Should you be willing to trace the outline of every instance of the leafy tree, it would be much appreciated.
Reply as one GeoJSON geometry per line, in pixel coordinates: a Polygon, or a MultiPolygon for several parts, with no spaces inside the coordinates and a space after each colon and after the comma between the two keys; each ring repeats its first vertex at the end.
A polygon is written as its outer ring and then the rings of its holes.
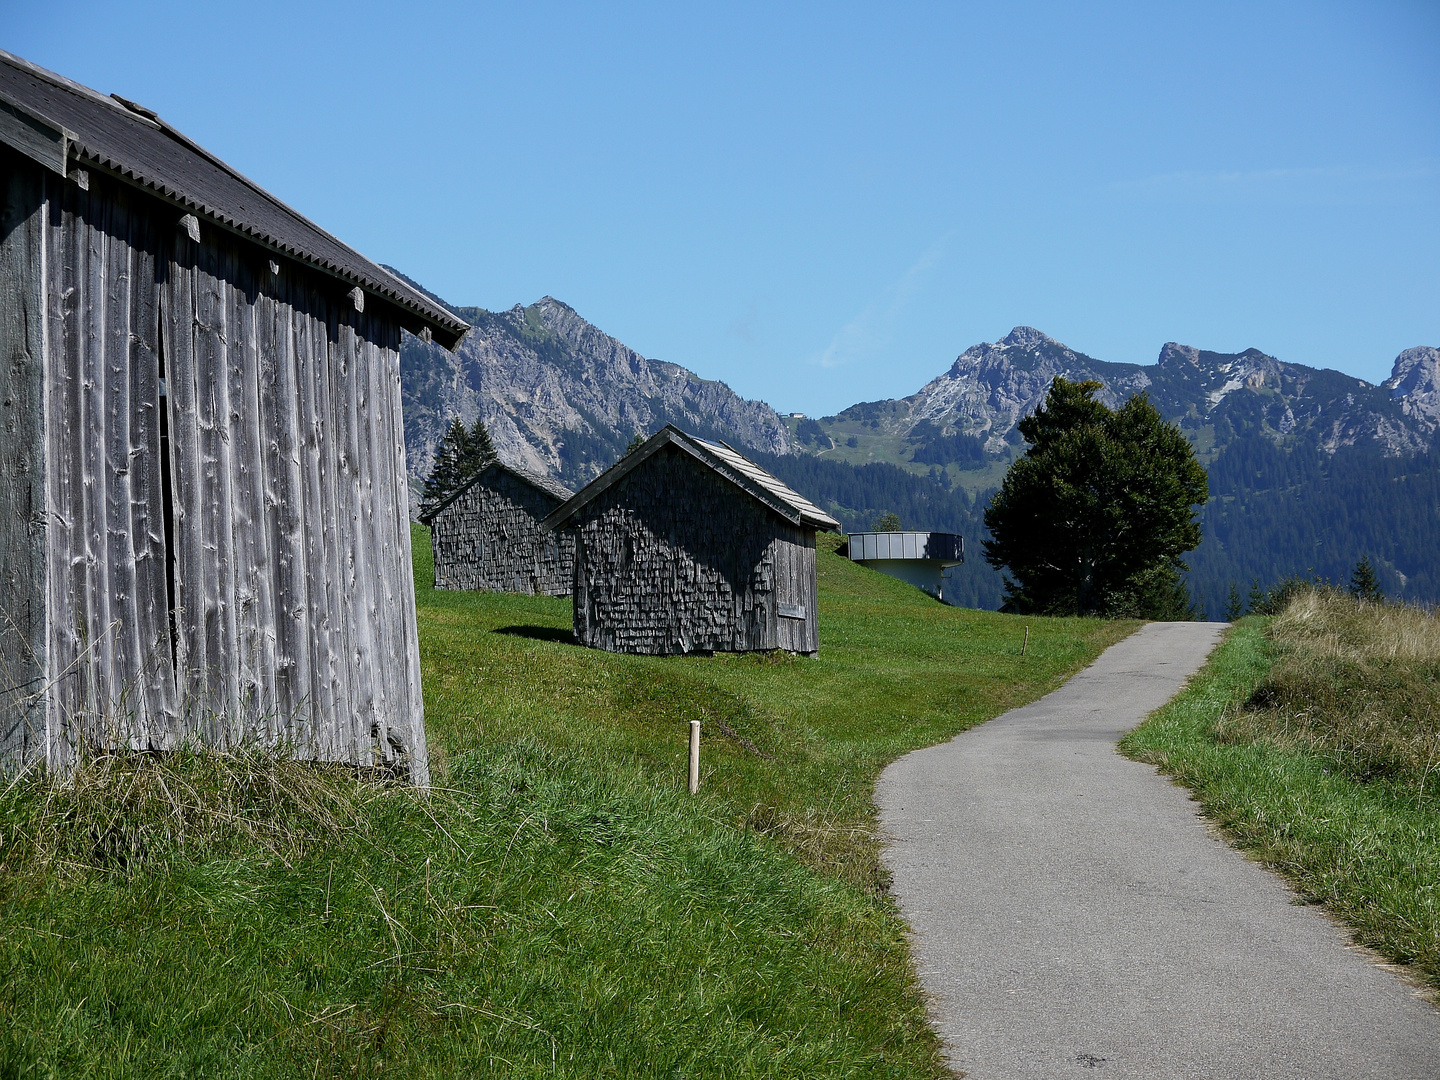
{"type": "Polygon", "coordinates": [[[1374,603],[1382,603],[1385,598],[1373,566],[1367,556],[1362,556],[1352,571],[1349,588],[1350,594],[1358,599],[1374,603]]]}
{"type": "Polygon", "coordinates": [[[1103,384],[1056,377],[1042,406],[1018,424],[1029,448],[1010,468],[983,516],[992,538],[984,542],[985,559],[994,567],[1008,569],[1004,610],[1017,613],[1094,614],[1156,618],[1193,618],[1196,614],[1181,576],[1186,567],[1180,556],[1199,545],[1202,533],[1192,508],[1208,500],[1207,476],[1178,427],[1165,421],[1143,393],[1113,410],[1093,397],[1103,384]]]}
{"type": "Polygon", "coordinates": [[[442,502],[490,464],[497,456],[490,435],[479,417],[468,430],[460,418],[456,417],[437,445],[433,467],[424,487],[421,518],[426,518],[436,510],[442,502]]]}
{"type": "Polygon", "coordinates": [[[883,532],[898,531],[902,529],[900,517],[892,511],[888,511],[875,518],[872,524],[872,532],[883,532]]]}

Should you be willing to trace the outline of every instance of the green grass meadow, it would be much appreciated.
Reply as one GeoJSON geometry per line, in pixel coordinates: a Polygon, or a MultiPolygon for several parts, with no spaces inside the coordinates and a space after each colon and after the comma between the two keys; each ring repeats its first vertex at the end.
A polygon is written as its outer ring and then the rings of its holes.
{"type": "Polygon", "coordinates": [[[422,663],[435,789],[425,795],[370,777],[260,754],[119,755],[87,761],[67,780],[27,775],[0,794],[0,1077],[701,1076],[932,1077],[945,1075],[878,856],[871,791],[885,763],[1045,693],[1136,624],[1014,617],[946,608],[909,587],[838,558],[828,537],[820,556],[820,658],[773,655],[649,658],[602,654],[570,643],[568,600],[433,591],[427,533],[414,532],[422,663]],[[688,720],[703,722],[702,794],[684,791],[688,720]]]}
{"type": "Polygon", "coordinates": [[[1335,594],[1304,595],[1276,619],[1242,619],[1188,688],[1123,740],[1120,748],[1132,757],[1155,764],[1193,790],[1203,807],[1237,846],[1287,877],[1303,902],[1321,904],[1349,925],[1357,941],[1409,969],[1432,988],[1440,988],[1440,778],[1432,774],[1440,759],[1432,750],[1440,733],[1440,653],[1432,645],[1440,636],[1433,618],[1405,609],[1361,605],[1335,594]],[[1395,624],[1412,635],[1408,650],[1395,624]]]}

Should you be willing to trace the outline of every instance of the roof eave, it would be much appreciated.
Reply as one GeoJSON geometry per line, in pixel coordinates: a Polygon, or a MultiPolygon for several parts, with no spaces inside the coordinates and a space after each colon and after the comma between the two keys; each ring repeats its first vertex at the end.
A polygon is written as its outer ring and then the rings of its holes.
{"type": "Polygon", "coordinates": [[[429,332],[429,338],[452,352],[471,327],[452,314],[453,323],[417,307],[403,297],[376,286],[375,282],[347,272],[307,253],[303,249],[280,243],[268,235],[246,228],[242,223],[227,219],[203,203],[187,197],[183,193],[142,177],[88,151],[78,139],[71,144],[71,156],[89,168],[98,168],[113,177],[183,210],[203,214],[207,223],[314,270],[346,285],[362,289],[368,296],[391,307],[402,316],[395,321],[404,329],[424,339],[429,332]]]}
{"type": "Polygon", "coordinates": [[[533,477],[497,457],[468,479],[433,509],[419,518],[420,522],[428,526],[446,509],[464,494],[481,481],[483,477],[494,469],[502,471],[552,498],[561,499],[559,494],[542,486],[535,481],[539,478],[533,477]]]}
{"type": "Polygon", "coordinates": [[[822,519],[817,518],[815,515],[806,514],[802,514],[802,520],[807,524],[817,529],[821,529],[835,531],[839,531],[841,527],[840,523],[835,519],[827,516],[822,519]]]}
{"type": "MultiPolygon", "coordinates": [[[[827,528],[840,529],[840,523],[814,506],[814,514],[803,507],[793,505],[787,501],[783,504],[785,509],[780,511],[785,518],[795,524],[805,524],[817,528],[827,528]]],[[[742,459],[789,490],[807,505],[813,506],[810,501],[791,489],[776,477],[721,439],[718,444],[742,459]]],[[[762,484],[760,491],[756,492],[754,479],[746,475],[741,485],[745,490],[755,493],[760,500],[768,505],[774,505],[774,500],[782,498],[762,484]]],[[[725,467],[726,476],[735,472],[724,459],[719,459],[717,464],[725,467]]],[[[703,440],[695,440],[702,446],[706,445],[703,440]]]]}
{"type": "Polygon", "coordinates": [[[0,114],[0,142],[62,176],[68,176],[70,160],[84,163],[184,210],[203,214],[207,222],[361,290],[402,314],[397,323],[404,329],[437,342],[452,351],[471,327],[456,315],[420,294],[185,136],[153,114],[137,112],[134,106],[105,98],[89,88],[0,49],[0,57],[35,76],[105,107],[119,109],[135,121],[158,130],[292,215],[295,219],[375,269],[368,277],[345,271],[298,247],[285,244],[238,221],[230,220],[210,207],[155,178],[138,175],[133,168],[88,149],[83,138],[32,105],[0,92],[0,112],[12,118],[8,125],[0,114]]]}

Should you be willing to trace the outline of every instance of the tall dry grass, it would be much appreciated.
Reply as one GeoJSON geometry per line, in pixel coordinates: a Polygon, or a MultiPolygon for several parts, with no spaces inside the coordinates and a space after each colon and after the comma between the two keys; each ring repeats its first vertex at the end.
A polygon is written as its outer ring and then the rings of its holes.
{"type": "Polygon", "coordinates": [[[1440,799],[1440,619],[1418,608],[1361,601],[1336,590],[1313,588],[1296,593],[1267,631],[1278,658],[1270,672],[1244,703],[1223,713],[1214,730],[1221,743],[1267,742],[1332,759],[1335,769],[1356,780],[1391,782],[1413,792],[1417,799],[1440,799]]]}

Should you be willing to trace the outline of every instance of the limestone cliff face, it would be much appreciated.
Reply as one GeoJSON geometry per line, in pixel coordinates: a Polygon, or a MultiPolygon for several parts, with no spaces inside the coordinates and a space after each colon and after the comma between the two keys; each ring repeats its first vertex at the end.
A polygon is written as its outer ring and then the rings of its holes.
{"type": "Polygon", "coordinates": [[[1405,414],[1434,432],[1440,428],[1440,349],[1432,347],[1417,347],[1401,352],[1395,362],[1391,377],[1382,384],[1400,404],[1405,414]]]}
{"type": "Polygon", "coordinates": [[[532,305],[495,313],[476,308],[455,309],[474,326],[454,354],[407,336],[402,348],[402,381],[408,462],[412,477],[424,477],[432,467],[434,445],[456,415],[468,424],[482,416],[499,451],[511,462],[579,487],[616,459],[636,433],[648,435],[667,421],[693,433],[776,454],[792,453],[791,435],[780,417],[766,403],[744,400],[723,383],[704,379],[679,365],[644,357],[594,326],[562,302],[548,296],[532,305]]]}

